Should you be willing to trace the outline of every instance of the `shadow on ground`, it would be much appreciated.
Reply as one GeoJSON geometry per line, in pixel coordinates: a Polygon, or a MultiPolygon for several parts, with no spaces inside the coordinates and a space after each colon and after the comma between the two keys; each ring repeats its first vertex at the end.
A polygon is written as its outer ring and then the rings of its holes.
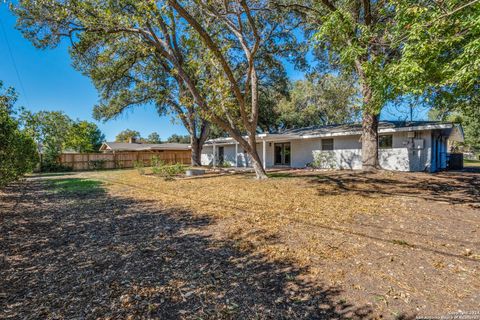
{"type": "Polygon", "coordinates": [[[161,208],[154,202],[108,196],[101,184],[78,179],[67,179],[54,182],[35,180],[12,186],[0,194],[0,245],[3,257],[0,261],[0,319],[114,318],[209,319],[349,319],[372,318],[371,310],[367,306],[357,307],[340,299],[341,289],[323,287],[321,283],[307,283],[299,279],[306,271],[287,261],[270,261],[265,257],[250,251],[240,250],[237,242],[213,239],[203,229],[214,221],[206,217],[194,217],[191,213],[172,208],[161,208]]]}
{"type": "MultiPolygon", "coordinates": [[[[480,170],[473,168],[469,168],[461,171],[449,171],[432,174],[418,173],[406,173],[383,171],[375,173],[360,171],[336,171],[314,172],[303,174],[300,176],[311,178],[310,182],[317,187],[319,191],[319,195],[357,194],[368,197],[399,196],[405,196],[419,198],[430,201],[440,201],[452,204],[463,204],[470,205],[474,207],[480,207],[480,170]]],[[[270,173],[269,176],[273,178],[294,178],[299,176],[296,172],[280,172],[270,173]]]]}

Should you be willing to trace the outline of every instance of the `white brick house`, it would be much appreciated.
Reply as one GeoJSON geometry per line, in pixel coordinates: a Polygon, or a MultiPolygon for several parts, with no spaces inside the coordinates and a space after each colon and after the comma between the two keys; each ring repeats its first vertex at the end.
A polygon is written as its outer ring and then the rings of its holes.
{"type": "MultiPolygon", "coordinates": [[[[289,130],[277,133],[265,133],[257,135],[257,150],[265,168],[278,167],[303,168],[314,162],[317,166],[326,168],[349,169],[361,169],[361,124],[345,124],[319,127],[312,127],[289,130]]],[[[433,172],[447,168],[447,140],[458,141],[463,141],[463,131],[460,125],[451,123],[424,121],[407,122],[385,121],[379,123],[379,162],[383,169],[401,171],[424,171],[433,172]]],[[[249,157],[231,137],[208,140],[202,151],[202,165],[216,165],[223,163],[236,167],[247,167],[251,165],[249,157]]]]}

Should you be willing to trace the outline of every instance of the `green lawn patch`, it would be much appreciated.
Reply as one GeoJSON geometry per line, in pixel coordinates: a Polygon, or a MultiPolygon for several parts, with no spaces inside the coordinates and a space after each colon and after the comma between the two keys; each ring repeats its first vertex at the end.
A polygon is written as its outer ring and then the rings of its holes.
{"type": "Polygon", "coordinates": [[[68,193],[77,193],[86,194],[93,193],[106,192],[102,186],[103,183],[101,181],[95,180],[75,178],[68,178],[66,179],[55,179],[49,180],[49,183],[52,188],[53,192],[68,193]]]}

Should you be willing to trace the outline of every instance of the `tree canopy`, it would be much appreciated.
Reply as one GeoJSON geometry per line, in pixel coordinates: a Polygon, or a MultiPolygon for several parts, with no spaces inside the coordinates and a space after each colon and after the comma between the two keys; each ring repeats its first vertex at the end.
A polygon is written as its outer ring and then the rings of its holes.
{"type": "Polygon", "coordinates": [[[146,139],[146,141],[147,143],[158,144],[162,143],[160,136],[157,132],[151,132],[146,139]]]}
{"type": "Polygon", "coordinates": [[[277,116],[276,122],[278,127],[286,129],[312,126],[316,126],[352,122],[358,117],[359,107],[355,98],[357,94],[355,84],[351,81],[338,77],[330,75],[325,75],[317,79],[298,80],[293,83],[288,97],[284,97],[277,102],[275,112],[277,116]]]}
{"type": "Polygon", "coordinates": [[[478,1],[465,2],[461,0],[434,2],[426,0],[408,1],[401,0],[371,1],[356,0],[352,1],[334,0],[309,1],[280,0],[275,2],[279,8],[289,11],[295,11],[303,18],[307,30],[312,34],[316,47],[315,53],[320,60],[346,74],[351,73],[358,79],[362,101],[363,128],[362,143],[363,164],[365,169],[372,169],[378,167],[378,118],[381,110],[387,103],[407,94],[423,95],[435,90],[478,89],[478,79],[480,60],[479,29],[480,13],[478,1]]]}
{"type": "Polygon", "coordinates": [[[96,124],[86,121],[77,121],[72,123],[67,133],[66,139],[63,145],[64,149],[69,149],[78,152],[98,152],[102,144],[105,140],[105,137],[96,124]]]}
{"type": "Polygon", "coordinates": [[[26,37],[39,47],[43,48],[56,46],[64,37],[72,42],[71,53],[77,67],[90,76],[101,93],[102,101],[96,109],[96,115],[103,117],[113,116],[127,107],[153,101],[162,112],[166,102],[174,109],[176,104],[188,108],[196,108],[194,112],[181,113],[176,111],[182,121],[193,122],[186,126],[193,138],[193,132],[200,132],[199,141],[192,141],[192,146],[206,140],[206,124],[192,120],[205,119],[214,123],[233,136],[251,156],[259,179],[266,177],[255,147],[255,139],[259,110],[259,83],[268,84],[268,79],[285,75],[284,68],[279,58],[295,56],[300,50],[291,31],[292,15],[279,14],[269,7],[269,1],[184,1],[170,0],[158,2],[127,1],[123,2],[89,1],[20,1],[15,10],[18,16],[18,26],[26,37]],[[243,134],[247,134],[249,138],[244,140],[243,134]]]}
{"type": "Polygon", "coordinates": [[[140,142],[141,138],[141,135],[139,131],[129,129],[125,129],[116,135],[115,140],[117,142],[130,142],[131,139],[140,142]]]}
{"type": "Polygon", "coordinates": [[[190,141],[189,137],[188,135],[184,135],[172,134],[167,140],[168,143],[189,143],[190,141]]]}
{"type": "Polygon", "coordinates": [[[22,127],[28,135],[34,139],[38,149],[42,155],[41,162],[41,170],[54,171],[60,169],[58,161],[58,157],[63,151],[86,152],[98,152],[101,145],[106,139],[96,124],[87,121],[73,120],[61,111],[45,111],[31,112],[22,108],[19,118],[22,127]]]}

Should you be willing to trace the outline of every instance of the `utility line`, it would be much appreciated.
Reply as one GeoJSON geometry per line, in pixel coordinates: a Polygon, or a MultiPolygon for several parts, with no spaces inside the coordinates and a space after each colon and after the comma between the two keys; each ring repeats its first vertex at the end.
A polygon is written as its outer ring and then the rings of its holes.
{"type": "Polygon", "coordinates": [[[0,20],[0,28],[2,29],[5,40],[12,63],[21,89],[26,101],[28,105],[28,107],[31,107],[30,103],[21,79],[13,53],[12,49],[9,42],[5,28],[1,19],[0,20]]]}

